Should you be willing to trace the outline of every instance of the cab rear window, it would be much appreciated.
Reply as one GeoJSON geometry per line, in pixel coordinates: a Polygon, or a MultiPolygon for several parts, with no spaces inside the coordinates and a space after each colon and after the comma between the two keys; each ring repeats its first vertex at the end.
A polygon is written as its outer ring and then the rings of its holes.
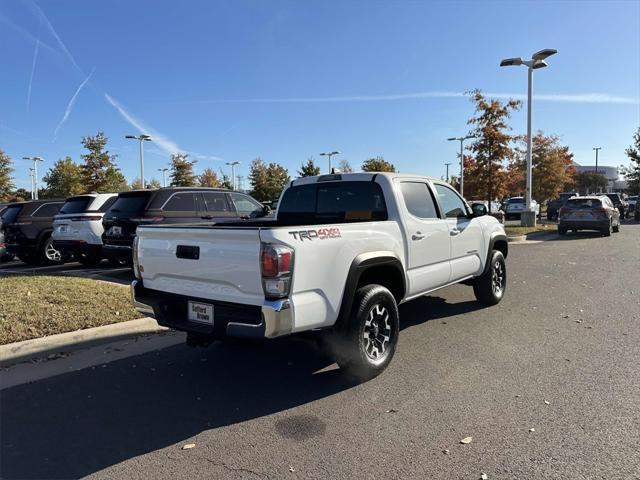
{"type": "Polygon", "coordinates": [[[288,219],[301,221],[346,222],[369,221],[382,221],[388,218],[384,196],[379,184],[372,182],[334,182],[330,183],[318,183],[291,187],[285,193],[279,205],[278,220],[288,219]]]}

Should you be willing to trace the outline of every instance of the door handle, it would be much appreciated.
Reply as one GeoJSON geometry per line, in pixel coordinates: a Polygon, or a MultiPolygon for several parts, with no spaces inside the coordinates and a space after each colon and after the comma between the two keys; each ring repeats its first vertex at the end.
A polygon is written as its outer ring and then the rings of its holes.
{"type": "Polygon", "coordinates": [[[415,232],[412,236],[412,240],[416,241],[421,240],[423,239],[425,235],[418,231],[419,232],[415,232]]]}
{"type": "Polygon", "coordinates": [[[461,231],[456,228],[454,228],[450,230],[450,234],[451,236],[455,236],[461,233],[461,231]]]}
{"type": "Polygon", "coordinates": [[[202,216],[201,219],[205,219],[209,220],[213,219],[213,217],[209,215],[205,216],[202,216]]]}

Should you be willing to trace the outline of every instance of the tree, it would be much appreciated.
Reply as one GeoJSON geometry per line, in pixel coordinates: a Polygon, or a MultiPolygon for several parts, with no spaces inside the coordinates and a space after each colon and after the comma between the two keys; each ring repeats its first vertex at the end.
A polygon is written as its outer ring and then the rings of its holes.
{"type": "Polygon", "coordinates": [[[46,191],[45,196],[52,198],[64,198],[81,194],[87,192],[86,188],[83,181],[83,171],[82,166],[77,164],[68,156],[64,159],[58,160],[42,179],[46,185],[46,191]]]}
{"type": "Polygon", "coordinates": [[[158,189],[162,187],[161,183],[158,179],[152,178],[149,182],[148,180],[147,187],[150,189],[158,189]]]}
{"type": "Polygon", "coordinates": [[[309,157],[306,164],[302,164],[300,170],[298,170],[298,176],[303,177],[315,176],[319,175],[321,171],[320,167],[315,165],[313,157],[309,157]]]}
{"type": "Polygon", "coordinates": [[[581,194],[598,191],[607,187],[608,181],[604,174],[593,172],[577,172],[574,177],[576,187],[581,194]]]}
{"type": "MultiPolygon", "coordinates": [[[[143,186],[140,177],[136,177],[128,187],[132,190],[136,190],[143,189],[143,186]]],[[[147,185],[146,186],[147,189],[156,189],[161,188],[161,184],[159,180],[155,179],[151,179],[146,181],[147,185]]]]}
{"type": "Polygon", "coordinates": [[[19,188],[7,196],[6,201],[11,202],[18,202],[27,200],[31,198],[31,192],[30,192],[23,188],[19,188]]]}
{"type": "Polygon", "coordinates": [[[640,194],[640,127],[638,127],[634,135],[633,140],[634,143],[625,150],[625,154],[629,157],[631,163],[630,163],[629,167],[623,167],[622,171],[627,181],[627,192],[632,195],[636,195],[640,194]]]}
{"type": "Polygon", "coordinates": [[[171,180],[171,186],[197,186],[197,177],[193,170],[194,164],[197,162],[188,160],[188,154],[176,153],[171,156],[171,172],[170,176],[171,180]]]}
{"type": "Polygon", "coordinates": [[[509,134],[510,128],[507,123],[512,113],[520,108],[521,102],[514,100],[510,100],[503,104],[498,99],[486,99],[480,90],[473,90],[471,94],[471,100],[475,105],[475,115],[467,123],[474,126],[471,134],[477,138],[469,147],[475,158],[475,164],[469,172],[465,171],[465,194],[487,199],[490,206],[493,199],[502,197],[507,192],[507,174],[504,164],[516,158],[516,153],[511,146],[512,142],[516,141],[517,137],[509,134]],[[471,179],[468,192],[467,179],[471,179]]]}
{"type": "Polygon", "coordinates": [[[119,192],[127,189],[127,183],[125,177],[115,163],[116,155],[111,155],[105,149],[108,139],[103,132],[99,132],[94,136],[88,136],[83,138],[81,143],[89,152],[81,156],[85,163],[81,166],[81,176],[84,187],[84,191],[101,193],[112,192],[119,192]]]}
{"type": "Polygon", "coordinates": [[[252,191],[251,195],[260,201],[272,200],[278,198],[285,186],[290,180],[287,169],[276,163],[271,163],[267,165],[260,157],[252,161],[250,168],[249,179],[252,186],[252,191]]]}
{"type": "Polygon", "coordinates": [[[199,177],[199,185],[205,187],[220,187],[221,183],[217,175],[214,170],[210,168],[206,168],[199,177]]]}
{"type": "Polygon", "coordinates": [[[220,186],[221,188],[225,188],[229,190],[234,190],[234,187],[230,177],[220,169],[221,176],[222,180],[220,186]]]}
{"type": "Polygon", "coordinates": [[[395,172],[396,170],[394,165],[387,161],[381,156],[376,156],[378,157],[368,159],[363,162],[361,169],[365,172],[395,172]]]}
{"type": "Polygon", "coordinates": [[[341,159],[338,166],[339,171],[343,173],[352,173],[353,169],[348,160],[344,159],[341,159]]]}
{"type": "Polygon", "coordinates": [[[532,171],[533,175],[532,196],[540,205],[547,200],[557,198],[558,194],[565,190],[566,186],[572,182],[575,171],[573,163],[573,155],[567,146],[561,146],[559,137],[555,135],[545,136],[541,130],[533,137],[532,148],[532,171]]]}
{"type": "Polygon", "coordinates": [[[0,201],[3,201],[9,198],[13,189],[14,189],[14,184],[11,176],[13,172],[12,163],[11,159],[4,151],[0,149],[0,201]]]}

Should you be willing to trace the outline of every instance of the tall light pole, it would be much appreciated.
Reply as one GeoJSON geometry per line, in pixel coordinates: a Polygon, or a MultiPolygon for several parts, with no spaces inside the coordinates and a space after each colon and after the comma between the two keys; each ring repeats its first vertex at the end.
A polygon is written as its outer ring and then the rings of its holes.
{"type": "Polygon", "coordinates": [[[450,161],[449,163],[445,163],[446,169],[446,182],[449,183],[449,166],[451,165],[450,161]]]}
{"type": "Polygon", "coordinates": [[[320,156],[327,156],[329,160],[329,173],[333,172],[332,171],[332,162],[331,160],[332,156],[342,153],[339,151],[330,151],[332,152],[328,152],[320,153],[320,156]]]}
{"type": "Polygon", "coordinates": [[[165,168],[161,168],[157,169],[158,171],[162,172],[162,186],[165,187],[166,187],[166,173],[169,169],[166,167],[165,168]]]}
{"type": "Polygon", "coordinates": [[[237,165],[241,163],[239,161],[235,161],[233,162],[226,162],[226,165],[230,165],[232,169],[232,188],[235,192],[236,189],[235,185],[235,165],[237,165]]]}
{"type": "Polygon", "coordinates": [[[598,171],[598,152],[603,148],[601,147],[594,147],[593,149],[595,152],[595,172],[597,175],[598,171]]]}
{"type": "Polygon", "coordinates": [[[44,161],[43,157],[35,156],[33,157],[21,157],[25,160],[33,161],[33,171],[32,194],[32,199],[37,201],[38,197],[38,184],[37,163],[44,161]]]}
{"type": "Polygon", "coordinates": [[[29,169],[30,173],[29,174],[30,178],[31,190],[31,198],[33,201],[34,197],[34,190],[35,192],[34,183],[34,179],[35,177],[34,172],[34,168],[30,167],[29,169]]]}
{"type": "Polygon", "coordinates": [[[139,145],[140,167],[140,177],[142,188],[146,188],[145,184],[144,171],[144,154],[143,143],[146,141],[150,141],[152,140],[150,136],[146,134],[141,134],[137,136],[133,135],[126,135],[125,138],[128,139],[134,139],[139,140],[139,145]]]}
{"type": "Polygon", "coordinates": [[[464,175],[463,152],[463,144],[464,140],[465,140],[477,137],[474,135],[468,135],[464,137],[453,137],[446,139],[449,141],[460,141],[460,182],[459,191],[460,195],[464,197],[464,175]]]}
{"type": "Polygon", "coordinates": [[[533,70],[546,67],[545,59],[557,53],[556,49],[544,49],[534,53],[530,60],[524,60],[521,58],[513,58],[503,59],[500,63],[500,67],[525,65],[528,70],[527,118],[527,165],[526,188],[526,206],[527,212],[521,216],[523,226],[535,226],[536,221],[535,212],[531,214],[532,176],[532,80],[533,70]]]}

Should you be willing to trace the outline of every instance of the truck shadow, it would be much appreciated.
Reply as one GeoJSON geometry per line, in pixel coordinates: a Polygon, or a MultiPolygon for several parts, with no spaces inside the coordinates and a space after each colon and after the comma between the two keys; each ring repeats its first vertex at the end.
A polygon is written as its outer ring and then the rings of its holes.
{"type": "MultiPolygon", "coordinates": [[[[288,338],[259,343],[216,344],[206,349],[194,349],[181,345],[0,391],[1,459],[0,478],[79,478],[138,456],[169,447],[178,451],[184,443],[198,443],[190,439],[202,432],[266,416],[321,399],[356,386],[359,382],[344,374],[306,339],[288,338]]],[[[478,307],[475,302],[450,304],[440,297],[424,297],[401,306],[402,328],[471,311],[478,307]]],[[[298,421],[290,417],[274,424],[274,435],[290,435],[286,420],[298,421]]],[[[322,432],[323,422],[317,425],[304,421],[314,427],[307,433],[322,432]]],[[[306,434],[298,427],[293,428],[296,435],[306,434]]]]}

